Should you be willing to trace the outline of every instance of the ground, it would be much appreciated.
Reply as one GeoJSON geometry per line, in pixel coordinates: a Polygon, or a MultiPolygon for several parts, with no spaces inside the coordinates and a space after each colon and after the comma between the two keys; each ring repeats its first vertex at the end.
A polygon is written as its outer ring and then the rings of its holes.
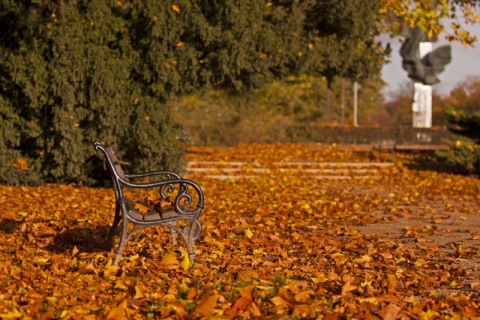
{"type": "Polygon", "coordinates": [[[189,147],[186,177],[197,182],[205,192],[205,208],[201,216],[203,231],[195,245],[196,263],[190,266],[184,246],[173,247],[168,230],[160,228],[147,229],[130,238],[118,267],[111,265],[116,243],[108,244],[105,240],[114,212],[114,198],[111,188],[90,188],[78,185],[0,186],[0,318],[47,319],[145,319],[253,318],[272,319],[415,319],[474,318],[480,311],[479,289],[480,183],[478,178],[439,171],[425,161],[425,155],[361,150],[347,146],[312,144],[243,144],[233,147],[189,147]]]}

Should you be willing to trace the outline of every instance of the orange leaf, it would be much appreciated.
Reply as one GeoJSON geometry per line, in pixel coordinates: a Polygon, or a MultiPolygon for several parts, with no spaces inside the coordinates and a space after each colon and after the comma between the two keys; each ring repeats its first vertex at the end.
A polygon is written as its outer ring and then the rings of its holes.
{"type": "Polygon", "coordinates": [[[235,314],[239,311],[243,311],[247,309],[250,305],[252,303],[252,299],[248,297],[241,297],[241,298],[237,300],[233,306],[229,309],[228,309],[224,312],[228,315],[231,314],[235,314]]]}
{"type": "Polygon", "coordinates": [[[201,300],[194,311],[194,314],[197,314],[201,316],[206,317],[212,315],[213,315],[219,296],[218,294],[212,294],[201,300]]]}
{"type": "Polygon", "coordinates": [[[172,10],[178,13],[180,13],[180,9],[178,5],[172,5],[172,10]]]}
{"type": "Polygon", "coordinates": [[[354,290],[358,287],[354,285],[351,285],[353,284],[349,281],[348,281],[343,285],[342,290],[342,295],[344,295],[349,292],[354,290]]]}
{"type": "Polygon", "coordinates": [[[134,206],[135,209],[142,214],[146,214],[149,210],[153,210],[152,209],[147,202],[143,201],[135,201],[134,206]]]}
{"type": "Polygon", "coordinates": [[[304,318],[308,316],[311,312],[311,307],[307,305],[303,304],[304,305],[295,305],[293,309],[293,316],[296,317],[304,318]]]}
{"type": "Polygon", "coordinates": [[[276,296],[272,298],[269,300],[277,306],[280,307],[291,307],[291,304],[287,301],[281,297],[280,296],[276,296]]]}
{"type": "Polygon", "coordinates": [[[123,300],[118,306],[111,309],[110,309],[105,318],[107,320],[128,320],[126,314],[127,300],[123,300]]]}
{"type": "Polygon", "coordinates": [[[166,253],[162,258],[160,265],[166,268],[172,269],[176,268],[179,264],[176,254],[172,252],[168,252],[170,253],[166,253]]]}

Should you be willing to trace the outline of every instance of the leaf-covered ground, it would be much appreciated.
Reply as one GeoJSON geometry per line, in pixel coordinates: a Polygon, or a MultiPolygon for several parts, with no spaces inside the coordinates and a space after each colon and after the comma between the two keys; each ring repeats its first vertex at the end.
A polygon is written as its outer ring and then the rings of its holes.
{"type": "Polygon", "coordinates": [[[129,241],[119,266],[112,266],[113,250],[105,241],[113,215],[114,193],[109,189],[56,185],[37,187],[0,186],[0,319],[117,319],[170,318],[174,319],[223,318],[297,319],[304,318],[333,319],[413,319],[474,318],[480,311],[480,282],[478,245],[480,237],[480,180],[473,178],[410,168],[415,156],[396,154],[392,165],[392,155],[387,153],[358,152],[337,146],[291,144],[287,145],[241,145],[230,148],[191,148],[189,153],[190,167],[186,175],[200,184],[205,193],[206,207],[201,217],[205,229],[196,244],[197,263],[189,268],[184,255],[184,247],[172,247],[168,231],[162,228],[148,228],[129,241]]]}

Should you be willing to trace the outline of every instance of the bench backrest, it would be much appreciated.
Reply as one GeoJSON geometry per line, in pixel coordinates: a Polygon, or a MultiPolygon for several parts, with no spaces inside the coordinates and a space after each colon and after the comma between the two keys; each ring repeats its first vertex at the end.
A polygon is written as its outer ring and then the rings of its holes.
{"type": "Polygon", "coordinates": [[[106,158],[106,164],[111,174],[114,189],[116,198],[118,199],[122,197],[122,185],[119,179],[129,181],[125,173],[115,152],[112,147],[106,146],[99,142],[95,142],[94,146],[96,150],[101,150],[106,158]]]}
{"type": "MultiPolygon", "coordinates": [[[[104,149],[108,158],[109,157],[113,166],[112,170],[115,170],[118,175],[121,179],[126,180],[125,173],[124,169],[122,167],[120,163],[119,165],[119,160],[115,152],[112,147],[108,147],[104,149]]],[[[111,167],[111,166],[109,163],[108,165],[111,167]]]]}

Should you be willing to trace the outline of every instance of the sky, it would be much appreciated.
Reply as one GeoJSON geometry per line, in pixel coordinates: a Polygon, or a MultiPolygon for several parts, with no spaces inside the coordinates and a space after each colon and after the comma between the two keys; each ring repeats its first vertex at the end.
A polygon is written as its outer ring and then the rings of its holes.
{"type": "MultiPolygon", "coordinates": [[[[460,82],[466,79],[469,75],[474,76],[480,76],[480,23],[466,28],[473,34],[477,36],[477,42],[474,47],[470,46],[463,46],[457,42],[449,42],[444,39],[444,35],[439,35],[437,42],[433,43],[433,49],[441,45],[450,44],[452,48],[452,61],[446,66],[444,71],[438,75],[440,83],[434,85],[433,90],[442,95],[448,95],[451,90],[460,82]]],[[[406,71],[403,70],[401,64],[402,60],[399,51],[401,44],[399,37],[393,39],[386,37],[380,40],[390,42],[392,50],[389,60],[391,61],[382,68],[382,78],[387,84],[385,89],[385,93],[388,99],[389,92],[394,91],[398,88],[400,84],[411,81],[408,77],[406,71]]]]}

